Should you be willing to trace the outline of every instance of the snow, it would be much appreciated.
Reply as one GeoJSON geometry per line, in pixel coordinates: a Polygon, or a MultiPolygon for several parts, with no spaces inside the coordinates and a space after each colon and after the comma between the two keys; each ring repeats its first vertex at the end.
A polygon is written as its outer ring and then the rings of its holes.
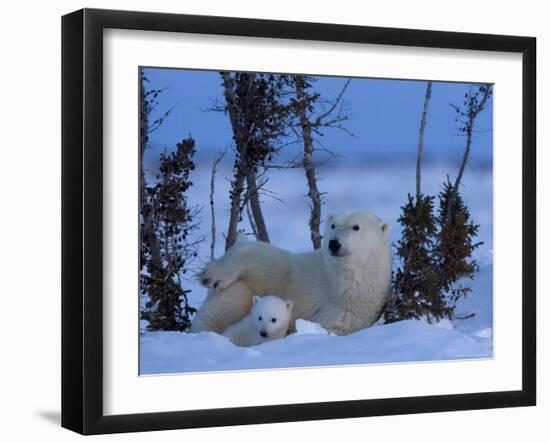
{"type": "Polygon", "coordinates": [[[421,320],[408,320],[385,325],[378,323],[374,326],[346,336],[336,336],[328,333],[318,324],[301,319],[296,322],[297,332],[284,338],[248,348],[235,346],[227,338],[212,332],[203,332],[198,334],[175,332],[144,332],[141,337],[140,362],[140,375],[154,374],[300,367],[388,363],[491,358],[493,349],[492,310],[492,266],[486,266],[480,270],[473,283],[473,293],[465,300],[461,301],[457,309],[459,316],[474,313],[475,317],[452,321],[445,319],[436,324],[430,324],[421,320]]]}
{"type": "Polygon", "coordinates": [[[295,335],[314,334],[327,335],[329,334],[323,327],[316,323],[307,320],[301,319],[296,319],[296,331],[295,335]]]}
{"type": "Polygon", "coordinates": [[[493,270],[492,265],[486,265],[481,268],[472,281],[467,281],[464,283],[472,286],[472,292],[466,299],[461,299],[457,305],[456,314],[458,318],[453,320],[453,325],[456,331],[466,334],[492,348],[493,338],[493,270]],[[471,318],[460,319],[460,317],[465,317],[474,314],[471,318]]]}
{"type": "Polygon", "coordinates": [[[374,326],[346,336],[338,336],[327,333],[320,325],[299,318],[296,324],[297,332],[282,339],[268,342],[248,348],[235,346],[227,338],[212,332],[193,333],[171,332],[144,332],[141,337],[140,362],[140,375],[155,374],[281,368],[433,361],[461,359],[492,358],[493,348],[492,313],[492,266],[483,267],[474,280],[472,294],[457,307],[459,315],[477,314],[471,318],[452,321],[445,319],[436,324],[431,324],[421,320],[409,320],[386,324],[378,323],[374,326]]]}
{"type": "Polygon", "coordinates": [[[255,369],[390,363],[435,360],[485,358],[491,357],[491,350],[486,343],[454,330],[431,325],[421,321],[409,320],[390,324],[371,327],[346,336],[329,335],[319,325],[303,322],[304,329],[283,339],[268,342],[248,348],[235,346],[227,338],[212,332],[193,333],[166,332],[145,333],[141,342],[141,375],[152,374],[255,369]]]}
{"type": "Polygon", "coordinates": [[[408,320],[385,325],[379,322],[374,326],[346,336],[336,336],[328,333],[318,324],[301,319],[296,322],[297,332],[284,338],[248,348],[235,346],[225,337],[209,331],[197,334],[176,332],[145,332],[141,334],[140,363],[140,375],[153,374],[302,367],[430,361],[457,359],[491,358],[493,350],[492,311],[492,266],[486,266],[480,270],[473,283],[473,292],[466,300],[461,300],[457,308],[458,316],[476,315],[462,320],[442,320],[436,324],[429,324],[425,321],[408,320]]]}

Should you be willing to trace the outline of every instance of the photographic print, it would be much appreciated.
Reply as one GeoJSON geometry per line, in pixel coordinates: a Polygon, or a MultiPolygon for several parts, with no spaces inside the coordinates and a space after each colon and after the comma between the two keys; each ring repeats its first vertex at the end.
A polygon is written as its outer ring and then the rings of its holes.
{"type": "Polygon", "coordinates": [[[82,9],[62,17],[62,426],[82,435],[527,406],[536,405],[536,38],[530,37],[146,12],[82,9]]]}
{"type": "Polygon", "coordinates": [[[139,189],[140,261],[139,324],[140,375],[478,359],[493,358],[493,84],[452,81],[342,77],[281,73],[243,72],[141,67],[139,71],[140,104],[139,123],[140,185],[139,189]]]}

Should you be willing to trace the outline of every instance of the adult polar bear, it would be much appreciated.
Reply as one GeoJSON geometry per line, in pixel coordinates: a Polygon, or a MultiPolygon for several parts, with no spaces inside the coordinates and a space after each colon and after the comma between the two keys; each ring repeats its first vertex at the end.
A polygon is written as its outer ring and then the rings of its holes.
{"type": "Polygon", "coordinates": [[[220,258],[210,263],[199,276],[201,283],[210,289],[209,295],[193,321],[191,332],[207,330],[221,332],[227,327],[243,318],[250,310],[252,296],[273,294],[293,302],[293,320],[301,318],[318,323],[329,331],[339,335],[344,335],[368,327],[377,320],[390,292],[392,262],[388,223],[367,212],[348,212],[328,217],[325,226],[322,248],[308,253],[294,254],[266,243],[242,240],[237,242],[220,258]]]}

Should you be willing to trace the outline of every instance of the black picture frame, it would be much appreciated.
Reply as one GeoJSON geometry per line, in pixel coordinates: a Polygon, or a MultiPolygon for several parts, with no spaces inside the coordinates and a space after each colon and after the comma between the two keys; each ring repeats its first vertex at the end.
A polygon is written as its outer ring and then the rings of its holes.
{"type": "Polygon", "coordinates": [[[94,434],[342,418],[536,405],[536,103],[536,38],[525,37],[417,30],[205,16],[84,9],[64,16],[62,20],[62,426],[82,434],[94,434]],[[523,190],[522,339],[522,390],[477,393],[280,405],[106,416],[103,412],[102,272],[103,260],[103,184],[102,179],[103,95],[103,30],[108,28],[327,41],[522,53],[523,74],[522,125],[523,190]]]}

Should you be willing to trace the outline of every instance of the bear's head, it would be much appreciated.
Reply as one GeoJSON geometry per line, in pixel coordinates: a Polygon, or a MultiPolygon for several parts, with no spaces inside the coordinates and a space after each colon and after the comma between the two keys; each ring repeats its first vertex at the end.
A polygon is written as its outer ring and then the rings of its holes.
{"type": "Polygon", "coordinates": [[[380,247],[387,247],[389,242],[390,226],[388,222],[382,220],[368,212],[346,212],[336,215],[329,215],[325,223],[325,227],[323,241],[323,253],[330,258],[334,260],[344,262],[350,260],[359,261],[371,251],[375,251],[380,247]]]}
{"type": "Polygon", "coordinates": [[[293,305],[292,301],[286,301],[276,296],[266,295],[268,296],[254,296],[252,300],[253,303],[251,313],[257,332],[263,339],[268,340],[275,338],[280,338],[285,336],[288,329],[291,317],[293,305]]]}

